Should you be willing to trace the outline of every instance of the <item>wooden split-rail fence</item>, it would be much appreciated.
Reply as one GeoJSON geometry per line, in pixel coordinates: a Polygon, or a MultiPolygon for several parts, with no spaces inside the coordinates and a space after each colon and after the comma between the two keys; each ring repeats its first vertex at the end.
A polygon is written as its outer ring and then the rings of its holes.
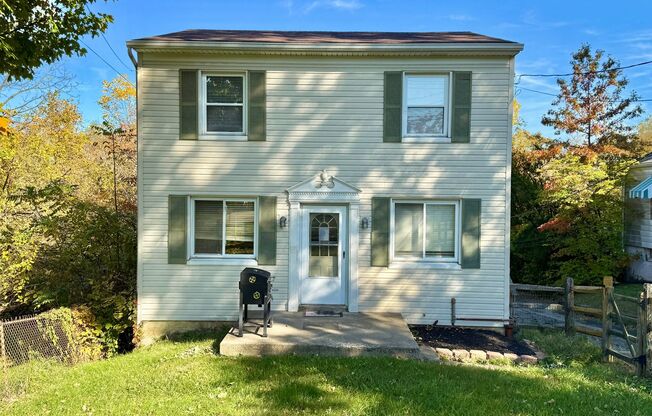
{"type": "MultiPolygon", "coordinates": [[[[626,296],[614,292],[613,278],[605,276],[602,286],[588,286],[574,285],[573,279],[568,278],[565,287],[558,287],[516,284],[512,284],[512,293],[513,309],[526,306],[545,298],[549,300],[544,308],[547,315],[540,311],[539,314],[554,318],[552,311],[557,312],[562,323],[561,315],[563,311],[563,327],[568,335],[579,333],[600,338],[603,358],[606,362],[618,359],[627,363],[634,367],[638,375],[646,375],[652,364],[652,284],[643,284],[643,290],[638,297],[626,296]],[[529,303],[522,300],[529,299],[529,303]],[[516,295],[520,293],[529,295],[516,295]]],[[[516,313],[516,324],[523,326],[542,326],[538,320],[519,322],[519,317],[516,313]]]]}

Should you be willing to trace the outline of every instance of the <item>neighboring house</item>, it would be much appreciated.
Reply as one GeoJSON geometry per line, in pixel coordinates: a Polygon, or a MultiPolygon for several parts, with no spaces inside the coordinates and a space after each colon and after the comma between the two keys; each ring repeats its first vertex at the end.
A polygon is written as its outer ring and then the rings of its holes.
{"type": "Polygon", "coordinates": [[[138,320],[146,329],[197,325],[190,321],[225,321],[237,318],[239,272],[248,265],[263,268],[275,274],[273,309],[295,311],[310,305],[341,305],[351,312],[400,312],[409,323],[451,324],[451,298],[455,298],[458,324],[502,328],[509,320],[509,254],[511,147],[514,58],[522,48],[521,44],[467,32],[431,33],[284,32],[191,30],[129,41],[127,46],[137,52],[138,124],[138,320]]]}
{"type": "Polygon", "coordinates": [[[633,256],[633,260],[628,269],[627,275],[630,280],[652,282],[652,154],[648,154],[636,165],[631,168],[630,175],[633,187],[628,191],[625,216],[626,221],[624,242],[626,251],[633,256]]]}

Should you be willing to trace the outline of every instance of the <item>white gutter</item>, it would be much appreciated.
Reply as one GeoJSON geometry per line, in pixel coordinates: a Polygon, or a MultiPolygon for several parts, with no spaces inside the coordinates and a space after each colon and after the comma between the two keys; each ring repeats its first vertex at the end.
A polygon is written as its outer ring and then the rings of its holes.
{"type": "Polygon", "coordinates": [[[523,44],[518,43],[490,42],[468,43],[414,43],[398,44],[384,43],[380,44],[340,43],[290,43],[268,42],[229,42],[205,41],[154,40],[132,40],[127,42],[127,46],[138,50],[185,51],[220,52],[224,53],[233,52],[295,54],[315,53],[320,54],[338,53],[363,54],[412,54],[463,53],[481,52],[496,55],[515,55],[523,49],[523,44]]]}

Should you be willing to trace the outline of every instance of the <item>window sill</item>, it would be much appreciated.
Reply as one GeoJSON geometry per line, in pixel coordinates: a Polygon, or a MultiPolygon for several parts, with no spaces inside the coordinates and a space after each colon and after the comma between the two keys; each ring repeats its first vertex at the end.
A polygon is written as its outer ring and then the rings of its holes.
{"type": "Polygon", "coordinates": [[[451,143],[451,137],[412,137],[408,136],[402,138],[402,143],[451,143]]]}
{"type": "Polygon", "coordinates": [[[390,269],[432,269],[455,270],[462,270],[461,265],[457,263],[449,262],[428,262],[406,261],[392,261],[389,266],[390,269]]]}
{"type": "Polygon", "coordinates": [[[257,260],[252,258],[192,258],[187,261],[186,265],[224,265],[247,266],[257,266],[258,264],[257,260]]]}
{"type": "Polygon", "coordinates": [[[219,134],[202,134],[198,136],[198,140],[205,141],[248,141],[248,135],[239,135],[235,134],[233,135],[223,134],[225,135],[219,134]]]}

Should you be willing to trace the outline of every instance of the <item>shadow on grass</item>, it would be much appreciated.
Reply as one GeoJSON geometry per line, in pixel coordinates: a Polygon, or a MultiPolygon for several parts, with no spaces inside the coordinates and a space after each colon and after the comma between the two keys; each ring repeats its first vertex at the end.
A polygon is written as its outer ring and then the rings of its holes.
{"type": "MultiPolygon", "coordinates": [[[[214,361],[210,368],[209,387],[217,389],[234,389],[233,394],[240,399],[243,413],[254,413],[263,408],[273,414],[322,413],[387,414],[445,414],[450,415],[485,414],[594,414],[596,408],[607,413],[632,414],[652,407],[652,386],[613,367],[599,364],[600,355],[595,346],[585,339],[560,337],[556,332],[530,332],[524,334],[550,353],[551,360],[541,367],[492,369],[464,366],[452,366],[385,358],[342,358],[307,356],[244,357],[214,361]]],[[[220,342],[230,328],[225,326],[215,330],[190,332],[169,337],[172,342],[211,342],[213,353],[218,354],[220,342]]]]}
{"type": "Polygon", "coordinates": [[[185,332],[175,333],[168,335],[166,339],[173,342],[182,342],[186,343],[211,341],[211,349],[215,355],[219,355],[219,346],[222,340],[232,327],[228,325],[224,325],[214,329],[203,329],[185,332]]]}

